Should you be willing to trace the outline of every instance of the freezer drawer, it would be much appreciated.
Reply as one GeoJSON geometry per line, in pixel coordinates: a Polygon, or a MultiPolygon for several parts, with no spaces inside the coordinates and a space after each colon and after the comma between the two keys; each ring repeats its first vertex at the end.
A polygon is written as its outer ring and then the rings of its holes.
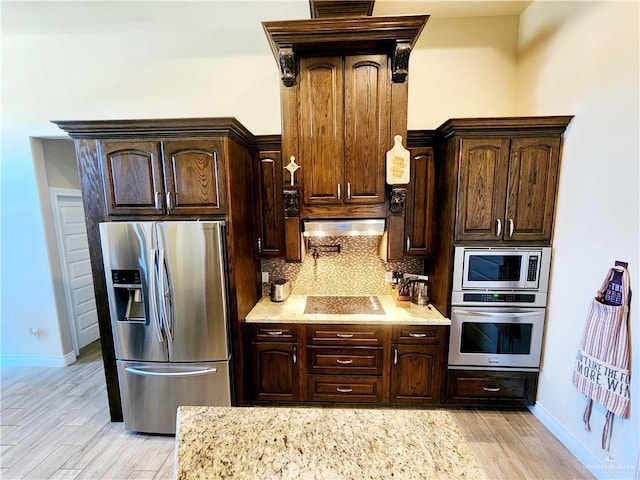
{"type": "Polygon", "coordinates": [[[176,434],[176,413],[179,406],[231,406],[230,375],[230,361],[198,363],[164,363],[130,362],[118,360],[117,365],[125,427],[127,430],[147,433],[176,434]]]}

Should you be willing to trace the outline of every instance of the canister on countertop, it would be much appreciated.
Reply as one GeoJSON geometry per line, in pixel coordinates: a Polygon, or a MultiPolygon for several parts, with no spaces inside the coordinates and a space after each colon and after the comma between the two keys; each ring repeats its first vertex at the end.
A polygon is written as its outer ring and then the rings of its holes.
{"type": "Polygon", "coordinates": [[[281,302],[286,300],[290,294],[290,282],[286,280],[283,279],[279,280],[274,280],[271,284],[270,293],[270,297],[271,301],[276,302],[281,302]]]}

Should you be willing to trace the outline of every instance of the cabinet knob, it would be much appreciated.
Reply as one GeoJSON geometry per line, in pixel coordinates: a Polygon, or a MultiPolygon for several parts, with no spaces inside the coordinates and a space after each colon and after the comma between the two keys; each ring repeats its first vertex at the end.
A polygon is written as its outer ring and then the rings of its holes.
{"type": "Polygon", "coordinates": [[[496,237],[500,237],[501,236],[502,228],[501,221],[500,219],[496,219],[496,237]]]}
{"type": "Polygon", "coordinates": [[[512,237],[514,232],[514,223],[513,219],[510,218],[508,221],[509,223],[509,237],[512,237]]]}
{"type": "Polygon", "coordinates": [[[261,237],[258,237],[257,242],[257,246],[259,254],[260,253],[262,253],[262,242],[261,237]]]}
{"type": "Polygon", "coordinates": [[[293,363],[296,364],[297,364],[297,347],[294,346],[293,349],[293,363]]]}
{"type": "Polygon", "coordinates": [[[166,194],[166,204],[167,210],[171,210],[172,208],[171,198],[171,194],[172,193],[168,192],[166,194]]]}
{"type": "Polygon", "coordinates": [[[351,189],[350,182],[348,182],[347,185],[347,199],[351,199],[351,189]]]}
{"type": "Polygon", "coordinates": [[[341,198],[341,185],[339,182],[337,185],[337,199],[340,200],[341,198]]]}
{"type": "Polygon", "coordinates": [[[162,209],[161,208],[160,201],[161,203],[161,196],[160,192],[156,191],[154,194],[155,209],[158,210],[162,209]]]}
{"type": "Polygon", "coordinates": [[[408,252],[410,251],[411,243],[410,238],[408,235],[406,238],[406,252],[408,252]]]}
{"type": "Polygon", "coordinates": [[[394,365],[397,364],[398,360],[398,349],[396,348],[394,348],[394,362],[393,360],[394,365]]]}

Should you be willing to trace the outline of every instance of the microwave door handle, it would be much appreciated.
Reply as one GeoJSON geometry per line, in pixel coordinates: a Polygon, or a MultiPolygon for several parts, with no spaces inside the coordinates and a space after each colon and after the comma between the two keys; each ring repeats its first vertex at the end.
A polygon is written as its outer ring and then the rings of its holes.
{"type": "Polygon", "coordinates": [[[494,317],[526,317],[539,316],[542,312],[483,312],[477,311],[459,310],[455,310],[452,312],[461,315],[473,316],[494,317]]]}

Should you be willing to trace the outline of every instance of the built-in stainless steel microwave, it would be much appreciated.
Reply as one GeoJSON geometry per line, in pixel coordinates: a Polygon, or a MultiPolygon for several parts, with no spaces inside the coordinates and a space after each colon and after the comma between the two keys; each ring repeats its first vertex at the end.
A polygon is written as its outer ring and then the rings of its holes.
{"type": "Polygon", "coordinates": [[[453,291],[483,290],[488,291],[526,291],[547,292],[551,257],[551,248],[547,247],[456,247],[454,256],[453,291]]]}

